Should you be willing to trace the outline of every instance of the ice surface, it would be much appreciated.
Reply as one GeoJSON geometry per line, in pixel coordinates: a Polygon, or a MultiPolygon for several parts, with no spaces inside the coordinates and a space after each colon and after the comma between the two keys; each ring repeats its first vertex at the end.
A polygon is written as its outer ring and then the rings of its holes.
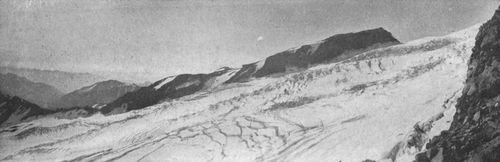
{"type": "Polygon", "coordinates": [[[467,61],[479,26],[475,26],[469,29],[446,36],[429,38],[391,47],[366,52],[343,62],[317,66],[305,71],[288,74],[281,77],[259,78],[246,83],[236,83],[217,86],[208,85],[211,91],[204,91],[172,101],[158,104],[147,108],[113,116],[95,115],[91,117],[66,120],[51,118],[44,118],[21,124],[13,131],[0,131],[0,160],[5,161],[105,161],[109,160],[128,161],[329,161],[358,162],[368,159],[380,161],[411,161],[413,156],[419,149],[406,144],[409,136],[414,130],[414,125],[421,123],[429,123],[433,127],[422,135],[428,139],[448,127],[454,112],[454,103],[461,93],[467,69],[467,61]],[[441,118],[434,117],[442,114],[441,118]]]}

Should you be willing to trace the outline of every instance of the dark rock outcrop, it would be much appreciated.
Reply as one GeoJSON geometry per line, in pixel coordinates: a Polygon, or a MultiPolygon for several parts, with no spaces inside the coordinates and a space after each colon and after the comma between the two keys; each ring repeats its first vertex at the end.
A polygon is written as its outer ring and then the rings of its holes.
{"type": "Polygon", "coordinates": [[[44,115],[48,114],[53,113],[53,111],[44,109],[35,104],[31,103],[30,102],[15,96],[11,96],[0,93],[0,125],[5,125],[6,120],[7,121],[9,120],[13,123],[6,123],[9,124],[16,124],[16,123],[25,119],[29,117],[40,115],[44,115]]]}
{"type": "Polygon", "coordinates": [[[231,69],[225,68],[222,70],[207,74],[183,74],[163,79],[156,82],[147,87],[143,87],[135,91],[126,94],[102,108],[101,111],[104,114],[110,114],[125,112],[142,108],[153,105],[163,100],[175,99],[178,98],[195,93],[203,89],[208,81],[213,78],[227,73],[231,69]]]}
{"type": "Polygon", "coordinates": [[[281,52],[266,58],[263,63],[262,67],[258,67],[258,62],[244,65],[238,73],[226,82],[228,83],[235,82],[242,82],[254,77],[261,77],[268,76],[272,74],[280,73],[305,69],[311,66],[323,63],[328,63],[342,61],[358,54],[373,49],[394,45],[400,43],[397,39],[393,37],[391,33],[381,28],[377,28],[354,33],[339,34],[328,38],[316,44],[304,45],[294,50],[289,50],[281,52]]]}
{"type": "Polygon", "coordinates": [[[34,103],[43,107],[47,107],[49,103],[57,99],[63,95],[59,90],[49,85],[42,83],[36,83],[27,79],[28,78],[21,77],[14,74],[9,73],[7,74],[0,74],[0,91],[8,95],[14,96],[18,96],[30,102],[34,103]]]}
{"type": "Polygon", "coordinates": [[[38,118],[38,117],[51,116],[58,118],[70,119],[75,118],[81,117],[85,117],[89,116],[98,112],[98,110],[90,107],[74,107],[65,109],[61,109],[53,110],[45,109],[35,104],[16,96],[12,96],[4,94],[0,90],[0,127],[4,127],[16,124],[38,118]]]}
{"type": "Polygon", "coordinates": [[[109,80],[107,81],[99,82],[89,86],[84,87],[62,96],[62,97],[50,105],[51,107],[58,108],[83,107],[88,106],[95,106],[93,105],[99,106],[104,105],[113,101],[127,93],[136,90],[140,87],[134,84],[129,84],[114,80],[109,80]]]}
{"type": "Polygon", "coordinates": [[[468,161],[481,162],[496,162],[500,161],[500,7],[495,13],[491,20],[481,26],[480,30],[476,38],[475,47],[473,48],[471,57],[469,61],[469,67],[467,75],[466,84],[461,96],[456,106],[456,113],[448,131],[443,131],[440,135],[432,139],[426,147],[427,151],[416,156],[416,161],[421,162],[437,161],[452,162],[468,161]]]}

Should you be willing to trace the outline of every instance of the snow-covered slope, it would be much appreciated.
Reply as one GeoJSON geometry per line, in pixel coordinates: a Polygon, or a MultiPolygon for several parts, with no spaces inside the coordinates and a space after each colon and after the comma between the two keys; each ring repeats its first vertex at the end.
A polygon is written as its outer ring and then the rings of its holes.
{"type": "Polygon", "coordinates": [[[106,161],[110,160],[129,161],[344,161],[385,160],[410,161],[413,156],[429,138],[448,128],[454,109],[454,105],[465,79],[468,60],[478,25],[466,30],[442,37],[428,38],[390,47],[368,51],[342,62],[316,66],[307,70],[278,77],[264,77],[243,83],[222,84],[172,101],[162,103],[143,109],[110,116],[96,115],[86,118],[67,120],[51,118],[44,118],[2,129],[0,135],[0,160],[9,161],[106,161]]]}

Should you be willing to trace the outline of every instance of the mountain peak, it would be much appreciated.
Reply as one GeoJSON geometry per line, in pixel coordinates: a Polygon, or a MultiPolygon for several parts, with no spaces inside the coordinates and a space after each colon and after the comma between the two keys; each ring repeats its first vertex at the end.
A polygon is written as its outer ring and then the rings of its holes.
{"type": "Polygon", "coordinates": [[[356,39],[360,37],[362,37],[366,39],[370,39],[370,41],[379,42],[381,43],[390,41],[391,42],[395,42],[402,43],[394,37],[391,32],[388,31],[382,27],[377,27],[379,28],[374,28],[361,31],[341,34],[337,34],[325,39],[326,41],[331,40],[340,39],[344,39],[347,37],[353,37],[350,39],[356,39]]]}
{"type": "Polygon", "coordinates": [[[367,30],[351,33],[337,34],[327,38],[317,43],[305,45],[278,53],[268,57],[264,60],[255,63],[244,65],[240,71],[230,79],[226,83],[237,82],[243,82],[248,80],[253,77],[262,77],[278,73],[284,73],[302,70],[319,64],[337,62],[347,59],[363,52],[377,48],[390,46],[401,43],[400,41],[393,37],[391,33],[382,28],[375,28],[367,30]]]}
{"type": "Polygon", "coordinates": [[[125,93],[137,90],[140,87],[134,84],[129,84],[116,80],[105,80],[107,81],[98,82],[88,86],[79,89],[69,93],[63,96],[58,100],[51,104],[51,108],[68,108],[77,106],[80,107],[106,104],[120,97],[125,93]]]}

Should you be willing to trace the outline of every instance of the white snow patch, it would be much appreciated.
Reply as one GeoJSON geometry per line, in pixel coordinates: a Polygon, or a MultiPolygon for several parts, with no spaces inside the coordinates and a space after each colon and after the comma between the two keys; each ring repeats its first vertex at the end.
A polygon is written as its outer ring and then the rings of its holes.
{"type": "Polygon", "coordinates": [[[196,79],[196,80],[189,81],[180,85],[176,87],[175,88],[175,89],[179,89],[188,87],[193,85],[197,85],[201,83],[200,80],[196,79]]]}
{"type": "Polygon", "coordinates": [[[161,89],[160,88],[174,79],[175,79],[176,76],[170,76],[165,78],[164,78],[162,82],[154,87],[155,90],[161,89]]]}
{"type": "Polygon", "coordinates": [[[81,90],[80,92],[88,92],[92,90],[92,89],[96,87],[97,84],[98,83],[94,84],[81,90]]]}
{"type": "Polygon", "coordinates": [[[235,75],[238,70],[230,70],[221,75],[213,78],[206,82],[203,89],[210,89],[215,88],[221,85],[228,80],[233,76],[235,75]]]}
{"type": "Polygon", "coordinates": [[[263,67],[265,63],[265,60],[261,60],[261,61],[256,62],[256,71],[257,71],[263,67]]]}

